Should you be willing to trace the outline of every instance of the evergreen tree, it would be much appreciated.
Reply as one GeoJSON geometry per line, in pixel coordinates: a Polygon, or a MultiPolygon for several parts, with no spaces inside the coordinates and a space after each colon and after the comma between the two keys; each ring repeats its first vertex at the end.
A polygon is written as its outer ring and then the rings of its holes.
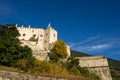
{"type": "Polygon", "coordinates": [[[0,63],[1,65],[10,66],[16,66],[16,64],[18,60],[23,59],[32,60],[33,56],[32,58],[32,51],[29,47],[25,46],[24,47],[20,45],[20,42],[18,38],[20,34],[19,33],[16,27],[14,26],[16,25],[0,25],[0,63]]]}

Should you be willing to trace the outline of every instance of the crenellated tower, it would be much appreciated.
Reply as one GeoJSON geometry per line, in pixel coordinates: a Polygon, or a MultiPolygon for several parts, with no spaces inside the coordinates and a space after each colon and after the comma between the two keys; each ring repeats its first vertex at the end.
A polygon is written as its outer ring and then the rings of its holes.
{"type": "Polygon", "coordinates": [[[45,36],[44,41],[44,46],[45,50],[50,50],[51,49],[51,45],[56,41],[57,41],[57,31],[51,27],[53,26],[50,25],[50,22],[47,28],[44,33],[44,38],[45,36]]]}

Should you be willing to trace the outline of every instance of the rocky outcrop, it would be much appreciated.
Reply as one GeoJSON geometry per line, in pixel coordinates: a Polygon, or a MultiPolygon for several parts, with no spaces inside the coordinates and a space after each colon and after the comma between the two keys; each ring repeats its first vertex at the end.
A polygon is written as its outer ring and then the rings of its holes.
{"type": "Polygon", "coordinates": [[[50,77],[38,76],[26,74],[18,73],[19,72],[14,72],[2,70],[0,70],[0,80],[65,80],[67,79],[54,78],[50,77]]]}
{"type": "Polygon", "coordinates": [[[107,58],[106,58],[102,56],[91,56],[89,57],[78,57],[80,65],[80,66],[84,68],[84,67],[88,68],[89,71],[96,74],[97,75],[102,79],[100,80],[112,80],[111,73],[110,72],[108,63],[107,58]]]}

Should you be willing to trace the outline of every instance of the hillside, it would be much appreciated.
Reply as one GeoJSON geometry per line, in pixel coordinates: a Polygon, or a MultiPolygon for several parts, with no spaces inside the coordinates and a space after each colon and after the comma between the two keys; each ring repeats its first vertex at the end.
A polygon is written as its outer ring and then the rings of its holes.
{"type": "MultiPolygon", "coordinates": [[[[108,58],[108,62],[110,67],[111,73],[113,80],[120,80],[120,61],[108,58]]],[[[71,55],[74,56],[82,57],[85,56],[93,56],[88,54],[87,53],[75,51],[73,50],[71,50],[71,55]]]]}
{"type": "MultiPolygon", "coordinates": [[[[49,55],[50,60],[49,61],[43,60],[39,60],[34,57],[32,51],[33,51],[30,47],[21,45],[22,43],[18,38],[20,35],[18,31],[16,26],[14,25],[0,25],[0,72],[1,70],[0,76],[0,80],[2,80],[5,78],[13,80],[18,80],[19,78],[14,79],[17,75],[14,77],[12,76],[15,69],[15,74],[23,72],[19,75],[25,74],[36,75],[34,76],[38,75],[45,76],[54,77],[59,78],[57,77],[68,79],[78,80],[76,79],[83,80],[100,80],[100,78],[94,74],[90,73],[89,72],[88,70],[80,67],[79,64],[79,60],[74,58],[69,59],[69,61],[63,61],[67,56],[67,51],[65,43],[61,40],[57,40],[54,44],[54,46],[51,51],[49,55]],[[2,71],[3,70],[5,71],[2,71]],[[11,71],[8,71],[9,70],[11,71]]],[[[30,79],[30,80],[36,80],[37,79],[30,79]]],[[[24,79],[26,76],[23,75],[24,79]]],[[[26,79],[29,80],[30,78],[26,79]]],[[[46,79],[41,79],[44,80],[46,79]]],[[[44,51],[46,51],[45,49],[44,51]]],[[[42,57],[44,57],[43,55],[42,57]]],[[[22,80],[21,78],[20,80],[22,80]]]]}
{"type": "Polygon", "coordinates": [[[75,56],[76,58],[76,56],[80,57],[87,56],[93,56],[88,54],[87,53],[75,51],[73,50],[71,50],[71,56],[75,56]]]}

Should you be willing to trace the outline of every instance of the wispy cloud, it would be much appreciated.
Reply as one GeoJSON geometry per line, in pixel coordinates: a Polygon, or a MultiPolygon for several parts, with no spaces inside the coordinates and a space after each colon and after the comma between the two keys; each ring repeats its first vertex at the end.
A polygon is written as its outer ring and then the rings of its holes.
{"type": "Polygon", "coordinates": [[[86,52],[101,52],[113,49],[115,48],[119,48],[120,50],[120,47],[119,43],[120,39],[118,38],[112,38],[100,36],[94,36],[90,37],[80,42],[76,43],[71,43],[69,44],[73,50],[81,51],[86,52]]]}
{"type": "Polygon", "coordinates": [[[86,44],[99,38],[98,34],[97,36],[93,36],[86,39],[77,43],[74,43],[72,42],[68,44],[73,48],[83,44],[86,44]]]}
{"type": "Polygon", "coordinates": [[[106,44],[97,44],[99,45],[94,45],[86,47],[85,46],[86,50],[90,51],[97,50],[103,50],[108,48],[112,45],[106,44]]]}
{"type": "Polygon", "coordinates": [[[110,46],[111,45],[104,44],[102,45],[97,45],[89,47],[93,50],[96,49],[100,49],[105,48],[110,46]]]}

